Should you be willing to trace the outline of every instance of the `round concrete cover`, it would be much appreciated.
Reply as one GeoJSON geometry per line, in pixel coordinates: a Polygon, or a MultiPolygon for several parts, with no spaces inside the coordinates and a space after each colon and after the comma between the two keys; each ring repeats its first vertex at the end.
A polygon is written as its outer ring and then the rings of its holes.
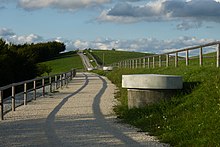
{"type": "Polygon", "coordinates": [[[134,89],[182,89],[183,87],[182,77],[181,76],[169,75],[151,74],[134,74],[132,75],[122,75],[122,86],[123,88],[134,89]]]}

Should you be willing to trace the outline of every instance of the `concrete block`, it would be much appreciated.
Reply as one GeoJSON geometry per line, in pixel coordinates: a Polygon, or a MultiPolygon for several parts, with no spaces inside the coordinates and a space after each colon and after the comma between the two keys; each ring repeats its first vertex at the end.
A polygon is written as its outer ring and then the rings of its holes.
{"type": "Polygon", "coordinates": [[[156,103],[160,102],[161,101],[168,100],[173,96],[176,94],[177,90],[150,90],[132,89],[128,89],[128,107],[129,109],[134,108],[139,108],[156,103]]]}
{"type": "Polygon", "coordinates": [[[122,86],[123,88],[134,89],[182,89],[183,87],[182,77],[181,76],[169,75],[151,74],[134,74],[132,75],[122,75],[122,86]]]}

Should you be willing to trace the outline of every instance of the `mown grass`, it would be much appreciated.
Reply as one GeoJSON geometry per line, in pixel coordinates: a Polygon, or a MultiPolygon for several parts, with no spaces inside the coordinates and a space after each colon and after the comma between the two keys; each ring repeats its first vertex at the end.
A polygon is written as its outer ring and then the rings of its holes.
{"type": "Polygon", "coordinates": [[[63,53],[61,54],[57,57],[49,61],[43,62],[40,64],[45,64],[52,68],[52,72],[49,74],[56,74],[69,71],[70,70],[74,68],[77,69],[82,69],[84,68],[82,62],[80,58],[76,53],[77,52],[66,52],[68,53],[63,53]]]}
{"type": "Polygon", "coordinates": [[[136,52],[131,52],[110,50],[92,50],[91,54],[94,56],[99,63],[100,64],[102,65],[103,63],[103,58],[104,60],[104,65],[106,65],[113,64],[113,63],[128,59],[141,57],[146,56],[153,55],[151,54],[136,52]]]}
{"type": "MultiPolygon", "coordinates": [[[[173,146],[220,146],[220,97],[220,69],[213,64],[207,64],[203,67],[199,67],[196,60],[192,60],[190,66],[181,66],[177,68],[172,67],[167,67],[151,69],[119,69],[109,72],[105,72],[99,71],[99,73],[108,77],[112,82],[118,86],[119,90],[116,96],[121,103],[114,108],[116,114],[126,122],[138,127],[139,128],[144,131],[150,132],[150,134],[158,136],[162,142],[168,143],[173,146]],[[139,109],[127,109],[127,90],[121,88],[121,80],[123,74],[138,74],[144,73],[147,74],[158,74],[179,75],[183,76],[184,84],[184,89],[169,101],[163,101],[159,103],[139,109]]],[[[206,59],[209,63],[214,59],[206,59]]]]}

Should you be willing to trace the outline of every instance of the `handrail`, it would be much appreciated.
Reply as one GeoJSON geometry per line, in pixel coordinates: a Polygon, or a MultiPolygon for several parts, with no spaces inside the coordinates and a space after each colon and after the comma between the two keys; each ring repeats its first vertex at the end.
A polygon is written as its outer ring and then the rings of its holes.
{"type": "Polygon", "coordinates": [[[11,103],[12,111],[15,111],[15,104],[16,94],[23,93],[24,95],[24,105],[28,104],[27,103],[27,95],[28,93],[33,91],[34,92],[33,97],[34,100],[36,100],[36,90],[42,88],[42,96],[45,96],[45,88],[48,84],[50,87],[50,92],[53,92],[53,89],[58,89],[59,87],[61,88],[68,85],[69,80],[72,80],[73,76],[74,78],[76,74],[76,70],[74,69],[72,69],[72,70],[58,74],[53,75],[49,76],[40,77],[29,80],[19,82],[10,84],[5,86],[0,87],[0,108],[1,106],[0,113],[0,120],[3,120],[4,118],[4,101],[8,98],[4,98],[3,94],[5,90],[7,90],[11,88],[11,103]],[[21,85],[23,86],[23,90],[18,93],[15,92],[15,88],[18,86],[22,86],[21,85]],[[31,83],[33,84],[32,88],[27,89],[27,84],[28,84],[31,83]],[[37,87],[37,81],[41,81],[40,86],[37,87]],[[45,84],[45,80],[48,80],[47,84],[46,82],[45,84]],[[54,80],[51,79],[54,78],[54,80]],[[53,86],[54,84],[54,88],[53,86]]]}
{"type": "Polygon", "coordinates": [[[137,68],[139,63],[143,68],[145,68],[147,64],[149,69],[150,68],[150,64],[152,64],[152,62],[150,62],[150,59],[154,60],[153,61],[153,69],[155,66],[155,57],[158,57],[159,59],[159,67],[161,67],[163,62],[161,58],[162,56],[166,56],[165,62],[167,67],[169,66],[169,59],[171,54],[175,54],[176,55],[172,57],[175,57],[175,67],[179,66],[178,65],[178,62],[179,58],[178,54],[184,52],[186,53],[185,58],[186,62],[186,66],[190,65],[189,64],[189,51],[193,50],[198,49],[200,50],[199,57],[199,63],[201,67],[203,64],[203,48],[206,47],[217,45],[216,50],[217,54],[216,65],[218,68],[220,65],[220,41],[214,41],[216,42],[211,42],[206,44],[194,46],[185,47],[178,50],[165,53],[161,54],[154,54],[156,55],[147,56],[125,60],[115,63],[112,64],[113,67],[126,68],[137,68]],[[146,60],[146,59],[148,59],[147,63],[146,60]],[[143,59],[143,64],[142,62],[143,59]],[[141,61],[138,61],[139,60],[141,61]]]}

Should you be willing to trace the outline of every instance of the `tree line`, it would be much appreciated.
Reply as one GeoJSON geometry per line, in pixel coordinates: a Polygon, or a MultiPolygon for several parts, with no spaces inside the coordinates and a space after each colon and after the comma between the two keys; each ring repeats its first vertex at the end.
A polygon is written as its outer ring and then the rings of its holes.
{"type": "Polygon", "coordinates": [[[38,76],[39,76],[45,72],[47,72],[48,68],[46,65],[38,64],[38,63],[49,60],[50,59],[57,56],[61,52],[65,51],[65,47],[64,43],[56,42],[57,41],[43,43],[31,44],[26,44],[18,45],[10,43],[6,43],[6,41],[2,39],[0,39],[0,86],[3,86],[9,84],[26,80],[34,78],[38,76]]]}

